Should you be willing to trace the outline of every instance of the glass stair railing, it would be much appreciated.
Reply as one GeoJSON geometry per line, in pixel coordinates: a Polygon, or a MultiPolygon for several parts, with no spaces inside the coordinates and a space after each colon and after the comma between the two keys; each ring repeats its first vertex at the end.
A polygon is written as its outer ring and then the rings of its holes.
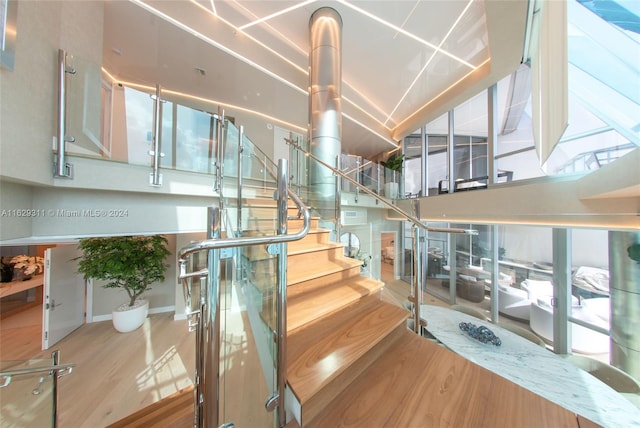
{"type": "Polygon", "coordinates": [[[190,328],[196,332],[196,404],[194,425],[201,427],[232,423],[242,426],[284,426],[286,331],[286,243],[303,238],[310,228],[310,215],[297,195],[288,189],[288,162],[280,159],[277,167],[244,135],[244,130],[225,120],[218,136],[221,146],[216,181],[220,194],[218,206],[208,208],[209,226],[206,240],[194,243],[179,250],[180,275],[187,303],[187,314],[191,319],[190,328]],[[239,383],[234,374],[240,366],[245,366],[256,360],[260,362],[258,370],[264,374],[264,382],[254,379],[245,379],[248,384],[239,383]],[[263,421],[247,420],[247,412],[242,411],[243,406],[266,406],[267,410],[278,410],[273,413],[265,412],[263,421]],[[237,405],[237,397],[243,397],[242,407],[237,405]],[[248,357],[248,353],[258,354],[258,358],[248,357]],[[253,389],[251,394],[246,393],[247,388],[253,389]]]}
{"type": "Polygon", "coordinates": [[[75,364],[59,364],[59,351],[53,351],[51,359],[42,359],[23,361],[0,361],[0,427],[57,427],[58,379],[71,373],[75,364]]]}

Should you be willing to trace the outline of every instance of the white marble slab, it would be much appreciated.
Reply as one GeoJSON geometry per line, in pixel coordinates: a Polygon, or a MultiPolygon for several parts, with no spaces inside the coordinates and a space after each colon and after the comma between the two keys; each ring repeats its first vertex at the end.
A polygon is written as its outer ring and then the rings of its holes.
{"type": "Polygon", "coordinates": [[[431,305],[422,305],[420,315],[427,323],[427,330],[451,350],[473,362],[569,410],[585,417],[605,427],[640,427],[640,410],[614,390],[594,377],[555,354],[513,333],[490,323],[450,309],[431,305]],[[470,322],[477,326],[484,325],[493,331],[502,341],[501,346],[482,343],[468,335],[459,328],[460,322],[470,322]]]}

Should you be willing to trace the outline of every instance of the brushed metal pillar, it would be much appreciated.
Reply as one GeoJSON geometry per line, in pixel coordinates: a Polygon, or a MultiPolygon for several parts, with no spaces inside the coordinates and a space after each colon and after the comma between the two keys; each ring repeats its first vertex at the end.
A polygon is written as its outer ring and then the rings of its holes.
{"type": "MultiPolygon", "coordinates": [[[[309,89],[310,152],[328,164],[335,166],[336,160],[341,153],[342,114],[341,110],[342,30],[342,20],[339,14],[332,8],[324,7],[315,11],[310,18],[309,89]]],[[[311,193],[311,201],[318,208],[334,209],[335,196],[335,177],[332,171],[315,162],[311,162],[309,170],[309,189],[311,193]]]]}
{"type": "Polygon", "coordinates": [[[611,324],[611,363],[615,366],[630,374],[636,378],[640,378],[640,263],[630,258],[629,249],[632,245],[640,245],[640,232],[631,232],[609,231],[609,253],[611,324]]]}

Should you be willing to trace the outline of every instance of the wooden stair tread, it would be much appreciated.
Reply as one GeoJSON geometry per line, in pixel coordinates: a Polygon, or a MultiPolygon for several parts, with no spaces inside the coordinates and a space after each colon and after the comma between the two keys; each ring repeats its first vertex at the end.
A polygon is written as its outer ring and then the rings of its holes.
{"type": "Polygon", "coordinates": [[[400,337],[353,382],[344,389],[316,418],[304,425],[308,427],[345,426],[394,426],[411,427],[434,426],[567,426],[578,426],[576,415],[530,392],[411,332],[404,330],[399,333],[400,337]]]}
{"type": "Polygon", "coordinates": [[[313,269],[309,269],[309,266],[299,266],[293,263],[288,263],[287,276],[287,284],[289,286],[308,280],[357,267],[361,266],[361,262],[357,260],[344,257],[339,259],[331,260],[323,260],[319,258],[317,263],[313,267],[313,269]]]}
{"type": "Polygon", "coordinates": [[[194,387],[191,385],[152,404],[108,426],[108,428],[126,428],[158,426],[175,428],[179,428],[193,426],[194,420],[194,387]]]}
{"type": "Polygon", "coordinates": [[[322,318],[288,335],[287,376],[289,384],[302,406],[315,394],[384,338],[386,334],[404,323],[408,315],[407,311],[399,307],[382,302],[375,295],[366,297],[327,317],[322,318]]]}
{"type": "Polygon", "coordinates": [[[333,312],[381,289],[385,283],[361,276],[352,278],[336,283],[313,287],[305,289],[301,286],[290,287],[287,297],[287,325],[289,333],[314,320],[333,312]]]}

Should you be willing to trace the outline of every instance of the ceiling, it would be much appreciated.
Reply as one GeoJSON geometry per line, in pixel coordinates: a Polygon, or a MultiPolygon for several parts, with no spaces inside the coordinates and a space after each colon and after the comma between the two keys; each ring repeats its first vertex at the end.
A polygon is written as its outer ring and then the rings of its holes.
{"type": "Polygon", "coordinates": [[[370,158],[396,147],[397,142],[424,124],[513,71],[521,61],[529,6],[527,0],[501,1],[497,0],[359,1],[265,1],[173,0],[151,1],[105,1],[103,68],[117,81],[137,83],[153,88],[160,83],[167,98],[201,97],[190,102],[210,111],[221,104],[227,113],[255,126],[276,126],[302,133],[306,132],[308,120],[308,78],[309,18],[314,11],[325,6],[334,8],[342,17],[342,73],[343,151],[370,158]]]}

